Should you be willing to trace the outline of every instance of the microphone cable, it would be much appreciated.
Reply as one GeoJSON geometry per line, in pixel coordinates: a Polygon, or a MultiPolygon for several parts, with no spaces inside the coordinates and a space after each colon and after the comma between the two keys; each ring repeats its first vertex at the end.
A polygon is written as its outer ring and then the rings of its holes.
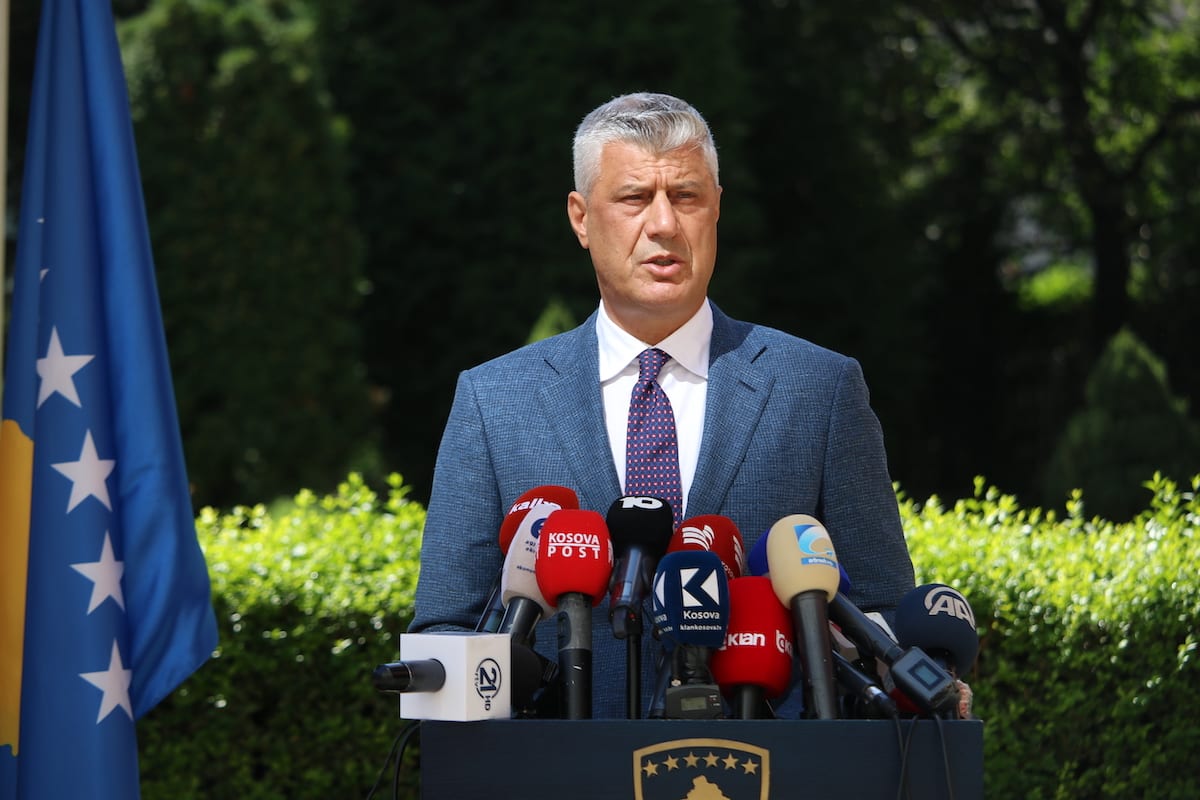
{"type": "Polygon", "coordinates": [[[403,727],[395,738],[373,785],[364,800],[372,800],[380,786],[394,756],[396,760],[393,781],[392,800],[399,800],[399,783],[404,753],[413,735],[419,731],[420,721],[416,720],[403,727]]]}
{"type": "Polygon", "coordinates": [[[947,790],[947,796],[948,800],[954,800],[953,782],[942,719],[940,715],[935,715],[934,719],[938,736],[939,744],[942,756],[947,790]]]}
{"type": "Polygon", "coordinates": [[[897,787],[897,800],[902,800],[911,796],[908,784],[908,762],[912,737],[916,729],[918,719],[910,720],[906,737],[902,732],[902,726],[898,716],[893,718],[897,734],[900,763],[900,774],[897,787]]]}
{"type": "MultiPolygon", "coordinates": [[[[907,777],[908,764],[912,739],[920,719],[914,718],[910,720],[906,737],[902,732],[902,727],[899,717],[892,718],[895,724],[900,755],[900,775],[897,788],[897,800],[910,797],[910,788],[907,784],[907,777]]],[[[953,781],[942,716],[934,714],[932,719],[936,727],[939,748],[942,758],[948,800],[954,800],[953,781]]]]}

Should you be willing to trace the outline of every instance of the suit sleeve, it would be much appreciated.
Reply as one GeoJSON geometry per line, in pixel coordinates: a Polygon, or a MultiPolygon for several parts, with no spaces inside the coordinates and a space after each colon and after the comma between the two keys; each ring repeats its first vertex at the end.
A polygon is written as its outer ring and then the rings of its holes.
{"type": "Polygon", "coordinates": [[[452,406],[437,456],[432,490],[422,537],[419,574],[411,632],[438,630],[474,630],[503,561],[497,538],[503,512],[480,404],[469,373],[463,372],[459,377],[452,406]]]}
{"type": "Polygon", "coordinates": [[[881,427],[869,403],[869,394],[860,365],[854,359],[846,359],[839,376],[831,410],[820,499],[821,511],[818,516],[830,532],[840,562],[851,581],[850,599],[865,611],[880,611],[889,621],[898,602],[914,585],[914,573],[899,515],[898,503],[889,473],[881,427]]]}

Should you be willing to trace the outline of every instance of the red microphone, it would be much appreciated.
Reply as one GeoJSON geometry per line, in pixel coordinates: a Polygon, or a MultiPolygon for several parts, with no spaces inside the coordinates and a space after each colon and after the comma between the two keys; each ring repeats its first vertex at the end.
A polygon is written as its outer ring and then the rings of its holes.
{"type": "Polygon", "coordinates": [[[516,499],[505,516],[500,527],[498,538],[501,551],[506,554],[520,525],[528,511],[535,506],[546,503],[567,509],[577,509],[579,506],[577,494],[570,488],[556,485],[544,485],[528,490],[516,499]]]}
{"type": "Polygon", "coordinates": [[[591,719],[592,640],[591,607],[600,603],[606,593],[613,566],[613,547],[604,517],[597,512],[577,509],[562,509],[551,513],[542,525],[535,564],[535,578],[543,596],[555,605],[558,636],[558,664],[563,683],[565,719],[591,719]]]}
{"type": "MultiPolygon", "coordinates": [[[[502,554],[507,557],[513,540],[530,509],[542,503],[548,503],[557,508],[578,508],[578,500],[575,492],[567,487],[547,485],[533,488],[524,493],[513,503],[503,519],[498,534],[498,543],[502,554]]],[[[496,577],[475,630],[479,632],[495,633],[500,631],[506,611],[506,603],[502,595],[503,589],[502,585],[505,569],[503,564],[496,577]]]]}
{"type": "Polygon", "coordinates": [[[724,645],[711,655],[711,671],[722,692],[730,702],[738,719],[761,719],[765,700],[782,696],[787,691],[792,675],[794,632],[790,612],[779,600],[769,578],[758,576],[737,577],[729,582],[730,615],[724,645]]]}
{"type": "Polygon", "coordinates": [[[720,515],[700,515],[684,520],[676,530],[667,548],[667,552],[676,552],[686,550],[701,550],[715,553],[720,558],[725,570],[727,579],[731,581],[747,573],[743,538],[735,523],[728,517],[720,515]]]}

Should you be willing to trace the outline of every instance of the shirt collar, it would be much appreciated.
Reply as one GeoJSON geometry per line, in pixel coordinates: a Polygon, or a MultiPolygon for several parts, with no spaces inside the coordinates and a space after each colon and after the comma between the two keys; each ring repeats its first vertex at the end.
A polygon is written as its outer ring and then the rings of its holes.
{"type": "Polygon", "coordinates": [[[688,371],[703,379],[707,379],[713,319],[711,307],[707,298],[692,317],[664,340],[656,344],[643,343],[619,327],[607,313],[601,301],[597,317],[596,328],[599,350],[599,378],[602,383],[611,380],[637,359],[638,355],[648,347],[657,347],[665,352],[688,371]]]}

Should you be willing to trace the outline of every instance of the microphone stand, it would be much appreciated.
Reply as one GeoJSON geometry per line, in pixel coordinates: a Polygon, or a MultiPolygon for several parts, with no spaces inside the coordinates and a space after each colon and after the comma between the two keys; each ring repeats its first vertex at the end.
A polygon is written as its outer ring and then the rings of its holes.
{"type": "Polygon", "coordinates": [[[624,638],[626,642],[626,677],[627,695],[626,699],[627,719],[636,720],[641,718],[641,691],[640,686],[641,664],[641,643],[643,628],[640,610],[622,605],[612,617],[613,630],[616,638],[624,638]]]}

